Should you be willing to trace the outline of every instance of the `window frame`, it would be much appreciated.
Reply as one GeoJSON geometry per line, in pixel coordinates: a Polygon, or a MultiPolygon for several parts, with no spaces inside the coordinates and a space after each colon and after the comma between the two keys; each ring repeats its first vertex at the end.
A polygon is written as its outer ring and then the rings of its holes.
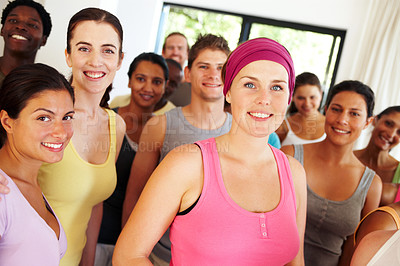
{"type": "Polygon", "coordinates": [[[328,90],[335,84],[336,77],[338,70],[342,53],[346,35],[346,30],[329,27],[316,26],[307,24],[274,19],[242,14],[238,13],[200,7],[190,5],[186,5],[168,2],[164,2],[162,8],[162,13],[160,19],[156,42],[155,51],[161,51],[165,36],[164,37],[166,19],[165,6],[174,6],[176,7],[198,9],[197,10],[235,16],[242,18],[242,26],[238,42],[238,44],[249,39],[251,27],[253,23],[263,24],[273,26],[289,28],[296,30],[307,31],[317,33],[330,35],[334,37],[329,54],[328,62],[325,71],[325,75],[321,81],[322,84],[325,84],[333,61],[333,55],[339,37],[340,41],[338,48],[337,56],[333,70],[331,79],[328,90]]]}

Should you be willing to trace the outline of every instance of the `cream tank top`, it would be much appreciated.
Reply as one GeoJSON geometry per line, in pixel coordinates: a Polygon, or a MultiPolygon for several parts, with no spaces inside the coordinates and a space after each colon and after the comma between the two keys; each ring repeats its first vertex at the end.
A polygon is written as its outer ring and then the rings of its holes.
{"type": "Polygon", "coordinates": [[[320,142],[326,138],[326,133],[325,133],[319,138],[311,140],[301,138],[296,135],[291,128],[289,121],[288,121],[286,117],[284,120],[286,123],[288,130],[286,137],[282,142],[281,146],[300,144],[306,144],[320,142]]]}

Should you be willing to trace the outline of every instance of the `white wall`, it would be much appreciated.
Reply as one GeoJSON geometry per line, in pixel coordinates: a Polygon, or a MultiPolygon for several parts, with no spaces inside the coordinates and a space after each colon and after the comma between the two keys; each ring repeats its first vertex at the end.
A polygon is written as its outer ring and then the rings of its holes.
{"type": "MultiPolygon", "coordinates": [[[[68,76],[70,72],[65,62],[64,54],[66,38],[66,30],[70,17],[82,8],[93,6],[103,8],[118,16],[124,28],[124,36],[123,49],[126,54],[121,68],[118,72],[114,81],[114,89],[111,96],[129,93],[127,86],[128,79],[126,74],[130,63],[139,53],[154,51],[156,38],[163,2],[162,0],[73,0],[66,1],[62,0],[36,0],[44,5],[46,9],[51,15],[53,28],[46,46],[40,49],[36,61],[46,63],[56,68],[61,72],[68,76]]],[[[352,67],[353,57],[357,48],[369,1],[365,0],[248,0],[170,0],[167,2],[250,15],[293,22],[343,29],[347,31],[342,55],[337,75],[336,82],[348,79],[352,67]]],[[[1,10],[6,6],[9,0],[0,0],[1,10]]],[[[0,37],[0,55],[3,50],[3,41],[0,37]]],[[[400,159],[400,146],[396,153],[400,159]]]]}
{"type": "MultiPolygon", "coordinates": [[[[127,86],[128,81],[127,73],[129,65],[139,53],[154,51],[158,26],[162,9],[163,0],[71,0],[67,1],[61,0],[36,0],[44,5],[47,11],[52,15],[53,29],[46,45],[39,52],[36,61],[52,65],[67,76],[70,72],[65,62],[64,54],[66,38],[66,29],[70,17],[82,8],[91,6],[103,8],[118,16],[124,28],[124,36],[123,49],[126,54],[121,68],[118,72],[114,81],[114,89],[111,96],[129,93],[127,86]]],[[[347,31],[342,55],[337,75],[336,82],[348,79],[352,67],[353,59],[361,34],[362,27],[366,14],[369,1],[365,0],[248,0],[169,0],[170,3],[175,3],[255,16],[301,23],[332,28],[343,29],[347,31]]],[[[0,5],[3,9],[9,0],[0,0],[0,5]]],[[[0,44],[0,54],[2,53],[3,45],[1,37],[0,44]]]]}
{"type": "MultiPolygon", "coordinates": [[[[36,0],[43,4],[52,17],[53,27],[51,34],[45,47],[42,47],[38,54],[36,61],[46,63],[55,67],[65,75],[69,75],[69,70],[65,62],[64,55],[66,36],[66,30],[69,19],[72,15],[82,8],[92,6],[104,8],[118,16],[124,28],[124,36],[123,49],[125,53],[125,58],[121,68],[117,74],[114,83],[114,90],[111,96],[128,93],[127,85],[128,79],[126,75],[129,65],[135,56],[142,52],[154,51],[157,32],[163,1],[159,0],[74,0],[65,1],[61,0],[36,0]]],[[[338,28],[347,30],[344,47],[337,77],[337,82],[347,78],[349,73],[352,65],[352,55],[357,48],[357,44],[366,11],[368,1],[360,0],[247,0],[244,5],[242,0],[172,0],[168,2],[219,10],[224,10],[230,12],[303,23],[319,26],[338,28]]],[[[8,1],[0,0],[0,6],[4,7],[8,1]]],[[[2,52],[3,44],[1,39],[0,44],[0,53],[2,52]]]]}
{"type": "MultiPolygon", "coordinates": [[[[244,1],[242,0],[171,0],[167,2],[226,11],[237,13],[301,23],[347,30],[344,48],[337,76],[337,81],[347,79],[353,62],[352,57],[357,46],[360,35],[361,27],[366,13],[368,1],[362,0],[250,0],[244,1]]],[[[154,50],[157,31],[163,2],[160,0],[149,0],[145,1],[131,0],[119,0],[118,15],[124,26],[126,42],[124,44],[124,48],[127,53],[125,64],[120,71],[115,82],[116,88],[115,94],[123,93],[127,83],[126,71],[129,64],[134,57],[141,52],[154,50]]]]}
{"type": "MultiPolygon", "coordinates": [[[[55,67],[65,75],[69,75],[69,70],[65,62],[64,55],[67,25],[70,17],[80,9],[91,6],[104,8],[118,16],[124,28],[124,36],[123,49],[125,53],[125,58],[121,68],[115,77],[113,96],[129,92],[127,85],[128,79],[126,75],[129,65],[135,56],[142,52],[154,51],[157,32],[163,1],[159,0],[71,0],[67,1],[61,0],[36,0],[43,4],[52,17],[53,27],[51,34],[45,47],[42,47],[38,54],[36,61],[46,63],[55,67]]],[[[363,20],[365,16],[368,1],[362,0],[251,0],[245,1],[241,0],[172,0],[168,2],[226,11],[262,17],[309,24],[319,26],[338,28],[347,30],[344,47],[337,77],[337,82],[346,79],[352,66],[352,55],[357,47],[363,20]]],[[[4,7],[8,1],[0,0],[0,6],[4,7]]],[[[0,44],[0,53],[2,52],[3,44],[1,39],[0,44]]]]}

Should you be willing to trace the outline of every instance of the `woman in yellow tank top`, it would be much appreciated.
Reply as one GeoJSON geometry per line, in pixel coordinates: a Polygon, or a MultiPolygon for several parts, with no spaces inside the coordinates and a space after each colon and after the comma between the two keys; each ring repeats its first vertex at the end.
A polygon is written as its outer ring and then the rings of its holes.
{"type": "Polygon", "coordinates": [[[43,191],[60,220],[66,232],[68,244],[67,252],[59,265],[74,266],[80,263],[93,265],[96,244],[101,220],[102,202],[110,196],[115,188],[116,180],[115,162],[125,133],[125,124],[121,117],[108,109],[109,94],[116,71],[120,68],[123,59],[122,46],[122,28],[117,18],[108,12],[97,8],[86,8],[75,14],[69,22],[67,34],[67,46],[65,53],[67,63],[72,69],[71,83],[75,91],[75,100],[74,134],[65,151],[63,160],[53,165],[47,164],[42,166],[39,172],[39,181],[43,191]]]}

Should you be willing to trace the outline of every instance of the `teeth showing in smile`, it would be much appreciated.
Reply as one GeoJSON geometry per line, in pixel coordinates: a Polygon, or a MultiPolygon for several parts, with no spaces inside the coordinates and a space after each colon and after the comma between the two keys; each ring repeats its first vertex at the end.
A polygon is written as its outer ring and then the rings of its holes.
{"type": "Polygon", "coordinates": [[[141,95],[143,99],[148,100],[152,99],[154,97],[151,95],[145,95],[143,94],[141,95]]]}
{"type": "Polygon", "coordinates": [[[85,72],[85,75],[91,78],[95,79],[103,77],[105,74],[106,73],[99,73],[89,72],[85,72]]]}
{"type": "Polygon", "coordinates": [[[380,139],[389,144],[391,144],[391,141],[387,139],[386,138],[381,136],[380,139]]]}
{"type": "Polygon", "coordinates": [[[219,84],[204,84],[204,86],[209,87],[218,87],[221,85],[219,84]]]}
{"type": "Polygon", "coordinates": [[[256,113],[250,112],[250,116],[251,115],[258,118],[267,118],[271,116],[271,114],[262,113],[254,112],[256,113]]]}
{"type": "Polygon", "coordinates": [[[339,133],[346,134],[350,132],[348,131],[346,131],[334,128],[334,131],[339,133]]]}
{"type": "Polygon", "coordinates": [[[20,35],[12,35],[11,37],[18,40],[26,40],[28,39],[20,35]]]}
{"type": "Polygon", "coordinates": [[[56,144],[46,143],[42,143],[42,145],[47,147],[57,149],[61,147],[63,145],[61,144],[56,144]]]}

